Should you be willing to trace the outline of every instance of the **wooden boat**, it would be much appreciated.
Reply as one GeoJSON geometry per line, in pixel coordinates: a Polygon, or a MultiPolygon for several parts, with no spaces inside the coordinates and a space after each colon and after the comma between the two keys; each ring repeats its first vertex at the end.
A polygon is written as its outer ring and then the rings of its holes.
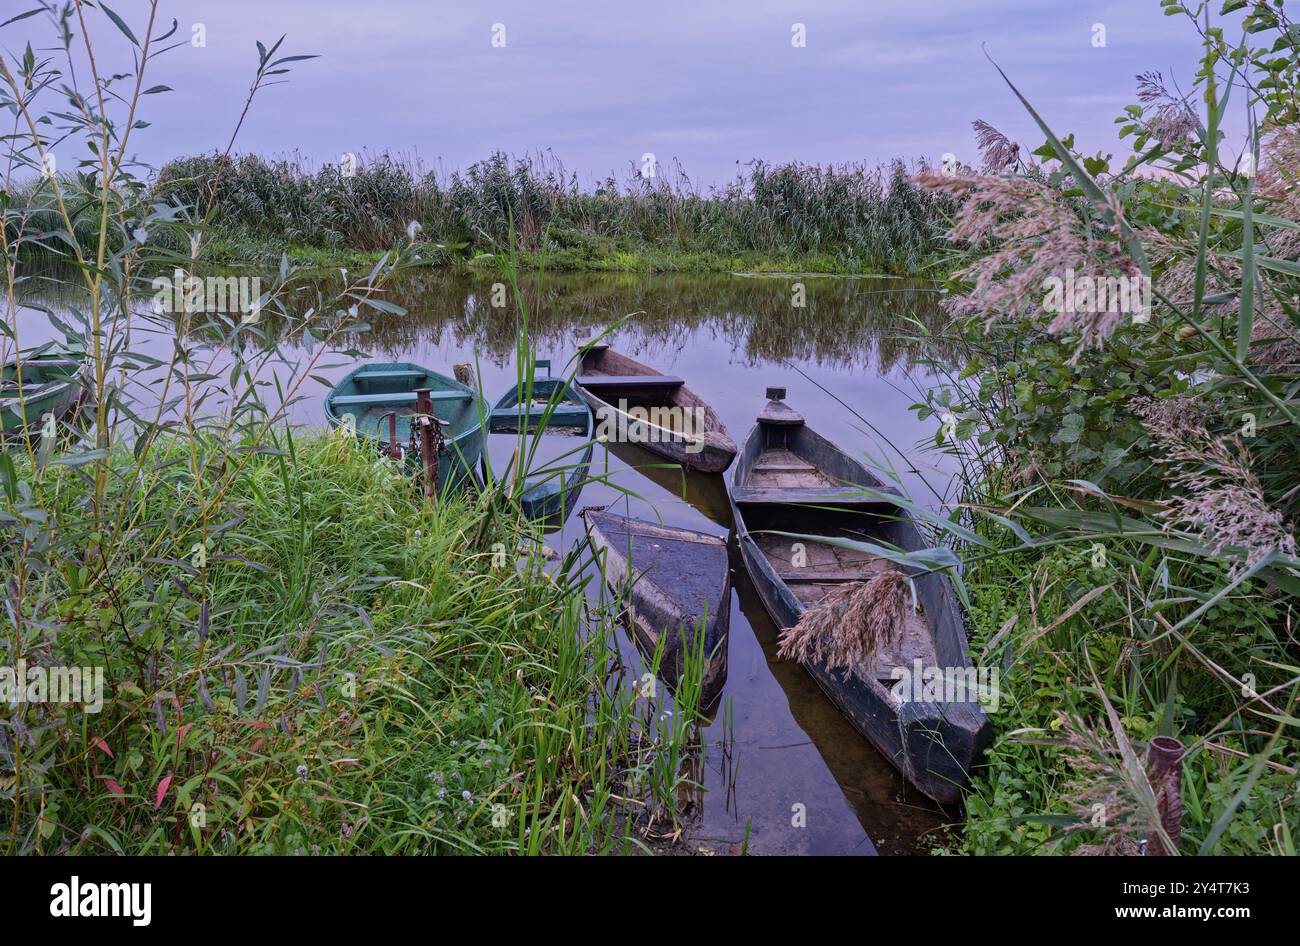
{"type": "Polygon", "coordinates": [[[667,375],[617,352],[602,344],[593,344],[584,348],[575,385],[596,414],[598,434],[604,433],[605,439],[635,443],[686,468],[707,473],[721,473],[732,463],[737,448],[714,409],[687,387],[681,378],[667,375]]]}
{"type": "Polygon", "coordinates": [[[620,516],[594,507],[581,512],[594,546],[603,559],[606,582],[616,593],[628,588],[629,625],[639,649],[650,660],[663,636],[663,651],[659,671],[660,678],[674,691],[684,663],[686,648],[702,645],[695,635],[703,631],[702,652],[707,663],[702,680],[701,708],[710,706],[720,694],[727,673],[727,641],[731,603],[730,572],[726,540],[716,536],[620,516]]]}
{"type": "Polygon", "coordinates": [[[82,362],[59,352],[43,352],[14,359],[0,366],[0,433],[7,435],[21,434],[25,430],[33,433],[39,430],[44,416],[48,414],[60,419],[75,406],[82,392],[82,362]],[[21,376],[21,399],[19,381],[21,376]]]}
{"type": "MultiPolygon", "coordinates": [[[[442,486],[471,480],[482,452],[484,436],[481,418],[486,414],[486,403],[468,386],[422,366],[410,363],[367,363],[351,371],[327,393],[324,403],[325,417],[331,426],[350,426],[358,437],[375,439],[382,454],[412,457],[411,419],[415,412],[418,390],[428,389],[443,442],[438,459],[438,481],[442,486]]],[[[418,437],[414,442],[418,451],[418,437]]]]}
{"type": "MultiPolygon", "coordinates": [[[[914,520],[900,507],[862,492],[861,486],[883,493],[897,492],[885,486],[862,465],[808,427],[801,416],[782,402],[784,389],[768,389],[771,399],[747,438],[734,471],[730,494],[735,527],[743,560],[764,607],[782,630],[795,626],[806,609],[815,608],[829,591],[847,582],[866,581],[889,564],[885,560],[860,551],[814,542],[803,542],[772,534],[769,530],[871,541],[915,552],[927,546],[914,520]]],[[[882,650],[872,667],[832,670],[821,664],[805,667],[842,714],[925,794],[940,803],[955,803],[971,767],[990,739],[990,725],[975,692],[966,691],[961,702],[896,696],[905,687],[895,671],[937,668],[959,673],[970,668],[963,619],[948,577],[932,572],[915,578],[919,612],[909,610],[900,642],[882,650]]]]}
{"type": "Polygon", "coordinates": [[[526,404],[519,384],[514,385],[499,399],[489,415],[489,432],[518,434],[521,430],[538,434],[548,432],[566,432],[586,443],[576,454],[571,453],[555,462],[562,472],[540,478],[526,487],[519,500],[524,512],[530,518],[547,519],[564,515],[574,507],[588,472],[594,445],[594,418],[589,405],[563,379],[550,377],[550,360],[537,360],[536,368],[546,367],[547,377],[533,379],[526,404]]]}

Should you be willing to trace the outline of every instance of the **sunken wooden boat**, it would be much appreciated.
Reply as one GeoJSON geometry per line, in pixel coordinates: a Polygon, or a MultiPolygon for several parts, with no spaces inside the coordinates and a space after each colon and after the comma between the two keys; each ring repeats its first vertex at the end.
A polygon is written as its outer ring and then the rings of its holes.
{"type": "Polygon", "coordinates": [[[482,419],[486,414],[486,404],[474,389],[442,374],[413,363],[366,363],[352,370],[325,395],[324,413],[331,427],[349,427],[357,437],[374,440],[382,455],[404,459],[418,469],[419,437],[412,437],[412,422],[420,392],[427,390],[437,422],[438,483],[443,487],[472,481],[483,448],[484,436],[482,419]]]}
{"type": "Polygon", "coordinates": [[[77,404],[83,389],[83,361],[52,350],[19,356],[0,366],[0,433],[7,435],[33,434],[39,430],[46,414],[60,419],[69,413],[77,404]]]}
{"type": "Polygon", "coordinates": [[[702,678],[701,708],[713,705],[725,684],[727,669],[727,643],[731,604],[730,568],[726,541],[720,537],[617,515],[598,508],[587,508],[581,513],[594,546],[603,560],[605,580],[616,594],[627,590],[628,623],[639,650],[650,661],[663,640],[659,676],[674,692],[691,648],[699,648],[706,663],[702,678]]]}
{"type": "MultiPolygon", "coordinates": [[[[882,493],[894,493],[857,461],[811,429],[799,414],[783,403],[784,389],[768,389],[771,399],[745,441],[732,477],[730,500],[742,558],[764,607],[782,630],[794,627],[807,609],[818,607],[827,594],[847,582],[864,582],[891,565],[885,559],[857,550],[776,535],[773,531],[850,539],[916,551],[928,547],[917,525],[904,508],[863,492],[863,487],[882,493]]],[[[970,769],[989,741],[991,729],[975,687],[922,688],[926,674],[945,673],[966,683],[976,679],[968,657],[963,617],[948,576],[932,572],[914,578],[919,609],[907,608],[900,640],[879,650],[873,666],[831,669],[815,661],[804,666],[857,731],[874,744],[921,792],[941,803],[956,803],[970,769]]]]}
{"type": "Polygon", "coordinates": [[[588,473],[594,445],[594,417],[587,403],[564,379],[549,377],[550,360],[537,360],[535,368],[547,368],[547,377],[512,386],[496,403],[489,416],[489,432],[538,435],[548,433],[573,436],[576,452],[571,452],[541,473],[525,480],[525,487],[520,496],[520,504],[527,517],[544,520],[563,517],[574,508],[588,473]]]}
{"type": "Polygon", "coordinates": [[[598,432],[608,440],[634,443],[685,468],[706,473],[721,473],[729,467],[736,454],[736,446],[714,409],[686,386],[682,378],[666,375],[602,344],[590,344],[583,349],[575,385],[596,414],[598,432]]]}

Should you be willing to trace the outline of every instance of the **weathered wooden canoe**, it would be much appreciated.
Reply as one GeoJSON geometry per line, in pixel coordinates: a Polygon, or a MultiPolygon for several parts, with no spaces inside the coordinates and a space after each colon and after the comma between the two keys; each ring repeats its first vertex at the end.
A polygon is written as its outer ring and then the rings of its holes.
{"type": "MultiPolygon", "coordinates": [[[[782,630],[796,626],[805,609],[817,607],[827,592],[847,582],[868,580],[889,563],[863,552],[815,542],[798,542],[765,530],[873,541],[915,552],[926,547],[920,530],[903,508],[863,494],[859,487],[892,492],[858,462],[807,426],[801,416],[783,403],[784,390],[777,389],[746,440],[737,463],[730,493],[735,527],[743,560],[763,605],[782,630]]],[[[881,651],[874,666],[832,670],[816,663],[805,668],[850,722],[928,796],[942,803],[956,802],[971,767],[990,739],[990,725],[973,688],[964,692],[962,701],[899,698],[894,692],[905,689],[895,671],[946,672],[972,679],[962,615],[948,577],[932,572],[915,578],[920,611],[907,614],[901,642],[881,651]]]]}
{"type": "Polygon", "coordinates": [[[703,629],[702,653],[707,662],[702,681],[701,708],[710,706],[721,692],[727,673],[727,642],[731,603],[730,572],[726,540],[715,536],[616,515],[595,507],[581,512],[594,546],[603,558],[605,579],[616,593],[628,587],[629,625],[640,651],[649,660],[664,637],[659,676],[674,690],[684,665],[686,649],[701,643],[696,636],[703,629]]]}
{"type": "Polygon", "coordinates": [[[484,434],[481,419],[487,412],[484,400],[470,387],[422,366],[410,363],[367,363],[351,371],[326,394],[324,404],[326,419],[331,426],[349,425],[358,436],[376,440],[382,453],[391,454],[394,444],[410,457],[411,419],[415,412],[418,389],[428,389],[443,440],[438,460],[438,481],[443,486],[472,479],[483,448],[484,434]]]}
{"type": "Polygon", "coordinates": [[[732,463],[737,447],[714,409],[685,385],[683,379],[667,375],[617,352],[602,344],[591,344],[584,349],[575,385],[596,413],[598,432],[610,440],[635,443],[686,468],[707,473],[722,473],[732,463]]]}
{"type": "Polygon", "coordinates": [[[522,430],[536,436],[547,432],[573,435],[575,446],[582,445],[577,453],[570,453],[556,462],[560,472],[535,478],[527,484],[519,500],[526,516],[537,519],[548,519],[565,515],[574,508],[588,472],[594,445],[594,418],[589,405],[563,379],[549,377],[550,360],[537,360],[536,367],[546,367],[549,376],[535,379],[523,394],[518,384],[514,385],[499,399],[489,415],[489,432],[517,434],[522,430]]]}
{"type": "Polygon", "coordinates": [[[21,434],[25,430],[33,434],[38,430],[46,413],[60,419],[75,406],[82,390],[82,361],[54,351],[19,357],[0,366],[0,433],[7,435],[21,434]]]}

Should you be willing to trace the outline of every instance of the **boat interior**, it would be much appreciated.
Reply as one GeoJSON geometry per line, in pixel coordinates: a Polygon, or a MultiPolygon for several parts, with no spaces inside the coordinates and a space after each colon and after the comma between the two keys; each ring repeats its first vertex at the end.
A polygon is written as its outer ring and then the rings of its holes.
{"type": "Polygon", "coordinates": [[[389,414],[395,414],[398,441],[405,441],[409,436],[417,398],[415,389],[428,387],[435,415],[453,432],[458,433],[471,421],[477,419],[477,409],[471,392],[457,389],[446,390],[447,381],[415,366],[365,369],[354,374],[336,389],[330,403],[336,417],[351,414],[355,419],[356,433],[374,436],[386,441],[389,435],[389,414]]]}
{"type": "MultiPolygon", "coordinates": [[[[864,552],[816,542],[798,540],[772,534],[769,530],[873,542],[889,541],[884,534],[889,526],[878,514],[862,510],[827,510],[784,505],[754,504],[743,508],[746,529],[760,552],[804,608],[817,608],[827,594],[847,583],[867,581],[890,566],[886,559],[864,552]]],[[[935,648],[924,611],[922,607],[907,612],[902,639],[878,653],[874,676],[888,680],[894,666],[909,665],[918,657],[929,667],[936,663],[935,648]]]]}
{"type": "MultiPolygon", "coordinates": [[[[25,396],[30,397],[40,394],[43,390],[58,384],[67,383],[75,380],[80,367],[78,362],[68,359],[41,358],[22,361],[22,386],[25,396]]],[[[16,395],[18,390],[18,363],[10,362],[0,366],[0,395],[16,395]]]]}
{"type": "MultiPolygon", "coordinates": [[[[747,532],[776,573],[805,609],[818,607],[827,594],[846,583],[867,581],[890,566],[886,559],[861,551],[771,534],[771,530],[881,543],[897,543],[893,505],[873,497],[850,495],[859,488],[832,477],[811,462],[787,448],[782,438],[772,438],[777,444],[765,447],[746,468],[745,486],[732,489],[744,517],[747,532]]],[[[892,669],[919,658],[928,666],[935,664],[935,647],[922,607],[907,614],[902,639],[878,653],[874,676],[889,681],[892,669]]]]}
{"type": "Polygon", "coordinates": [[[589,408],[561,378],[540,378],[533,381],[529,403],[525,406],[520,403],[521,392],[519,386],[512,387],[491,412],[489,420],[489,431],[495,433],[516,433],[522,423],[529,432],[535,431],[554,433],[584,433],[589,431],[591,413],[589,408]]]}
{"type": "Polygon", "coordinates": [[[629,406],[651,406],[672,403],[685,382],[680,377],[658,373],[604,346],[595,346],[584,354],[576,382],[604,400],[626,400],[629,406]]]}

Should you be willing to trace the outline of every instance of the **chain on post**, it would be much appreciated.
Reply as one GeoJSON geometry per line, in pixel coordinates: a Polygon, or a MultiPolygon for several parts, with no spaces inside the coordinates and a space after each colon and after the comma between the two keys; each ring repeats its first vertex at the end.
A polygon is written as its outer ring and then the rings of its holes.
{"type": "Polygon", "coordinates": [[[433,471],[434,475],[434,488],[436,493],[440,490],[438,458],[447,453],[445,446],[445,439],[441,423],[435,415],[429,415],[424,422],[430,424],[432,428],[432,438],[434,457],[433,471]]]}

